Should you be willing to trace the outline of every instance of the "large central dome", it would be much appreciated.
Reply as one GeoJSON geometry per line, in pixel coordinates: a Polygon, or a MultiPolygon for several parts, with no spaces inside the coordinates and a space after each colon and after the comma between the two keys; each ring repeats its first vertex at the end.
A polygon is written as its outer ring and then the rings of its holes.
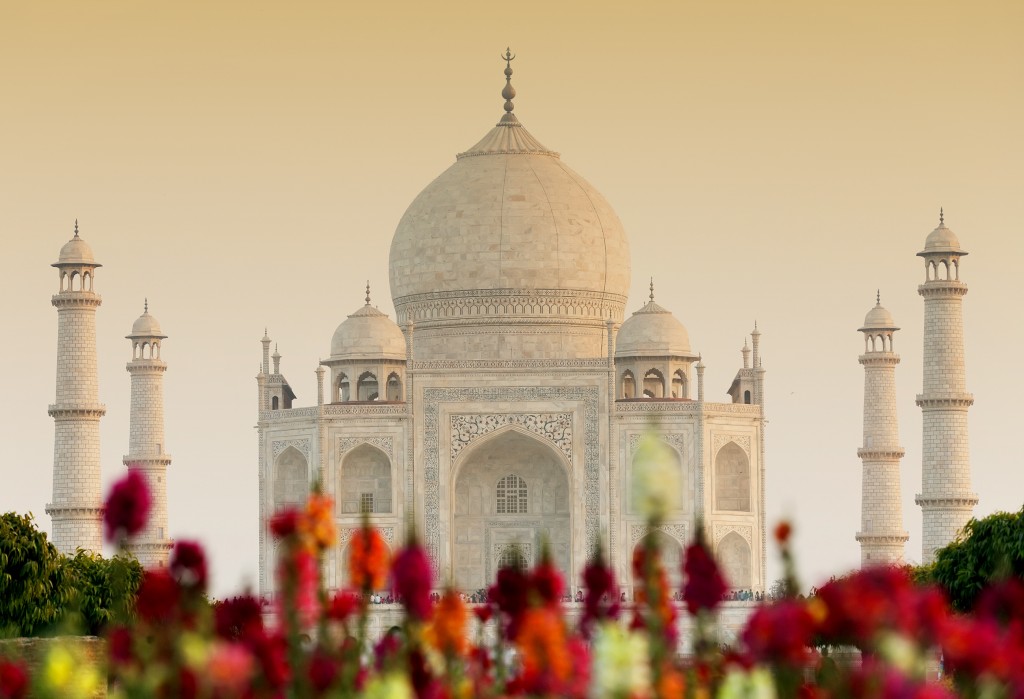
{"type": "Polygon", "coordinates": [[[508,83],[504,92],[506,113],[498,124],[419,194],[401,218],[390,251],[390,284],[399,324],[414,322],[416,359],[574,358],[602,356],[607,349],[602,336],[606,318],[621,322],[630,280],[628,241],[620,220],[602,195],[524,128],[512,112],[511,97],[515,94],[508,83]]]}

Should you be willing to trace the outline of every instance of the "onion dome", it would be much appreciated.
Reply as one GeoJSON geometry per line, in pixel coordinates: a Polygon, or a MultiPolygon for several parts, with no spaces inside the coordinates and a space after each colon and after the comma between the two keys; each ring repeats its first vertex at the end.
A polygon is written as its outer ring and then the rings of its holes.
{"type": "Polygon", "coordinates": [[[126,339],[147,338],[152,338],[165,339],[167,336],[163,334],[158,321],[148,311],[148,298],[144,303],[144,312],[133,324],[131,334],[126,339]]]}
{"type": "Polygon", "coordinates": [[[331,360],[391,359],[402,361],[406,360],[406,345],[405,338],[400,328],[387,315],[370,304],[369,287],[367,285],[367,294],[364,306],[349,316],[337,327],[331,342],[331,360]]]}
{"type": "Polygon", "coordinates": [[[60,251],[58,261],[51,266],[57,267],[63,265],[85,265],[95,267],[103,266],[96,262],[91,248],[79,235],[77,219],[76,221],[73,238],[63,245],[60,251]]]}
{"type": "Polygon", "coordinates": [[[867,314],[864,321],[864,325],[858,330],[862,331],[885,330],[899,330],[891,313],[880,304],[880,292],[876,298],[876,306],[871,309],[867,314]]]}
{"type": "Polygon", "coordinates": [[[688,333],[682,323],[669,311],[654,301],[652,281],[650,301],[623,323],[616,337],[615,358],[642,356],[646,357],[659,356],[676,356],[697,359],[697,355],[692,353],[688,333]]]}
{"type": "Polygon", "coordinates": [[[944,223],[944,214],[940,208],[940,224],[927,236],[924,249],[917,255],[922,256],[933,254],[950,253],[954,253],[958,255],[966,255],[967,253],[960,248],[960,244],[957,236],[944,223]]]}
{"type": "Polygon", "coordinates": [[[506,66],[505,113],[497,124],[415,197],[398,224],[390,249],[390,284],[399,322],[414,321],[417,333],[416,352],[426,358],[442,354],[453,359],[454,347],[475,344],[467,340],[439,339],[443,328],[458,326],[481,343],[507,329],[508,322],[516,323],[516,338],[504,332],[504,342],[516,342],[538,357],[550,352],[562,352],[561,356],[598,356],[605,320],[622,318],[630,281],[629,247],[623,225],[603,195],[525,129],[513,112],[510,68],[506,66]],[[577,326],[575,338],[565,332],[566,316],[577,326]],[[582,334],[595,341],[576,347],[582,334]]]}

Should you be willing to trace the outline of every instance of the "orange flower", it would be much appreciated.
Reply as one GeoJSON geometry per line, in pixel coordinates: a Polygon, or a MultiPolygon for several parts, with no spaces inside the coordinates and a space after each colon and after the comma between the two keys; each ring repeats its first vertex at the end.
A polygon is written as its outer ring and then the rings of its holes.
{"type": "Polygon", "coordinates": [[[311,494],[307,503],[303,533],[311,547],[324,550],[334,546],[337,540],[337,533],[333,517],[333,501],[329,496],[318,494],[311,494]]]}
{"type": "Polygon", "coordinates": [[[355,532],[349,545],[349,567],[350,579],[352,586],[364,590],[379,590],[384,588],[387,580],[390,561],[389,551],[383,539],[378,531],[367,527],[363,527],[355,532]]]}
{"type": "Polygon", "coordinates": [[[682,699],[685,695],[685,688],[686,684],[683,674],[678,670],[670,666],[664,669],[658,683],[657,696],[663,699],[682,699]]]}
{"type": "Polygon", "coordinates": [[[568,679],[572,671],[572,661],[570,656],[564,627],[557,613],[549,608],[541,607],[528,609],[524,614],[516,641],[517,646],[521,654],[523,667],[523,680],[529,691],[536,690],[543,692],[556,692],[560,684],[568,679]]]}
{"type": "Polygon", "coordinates": [[[458,592],[449,588],[435,607],[435,613],[431,628],[432,641],[436,648],[446,655],[464,655],[468,648],[468,641],[466,631],[466,626],[468,619],[468,610],[458,592]]]}

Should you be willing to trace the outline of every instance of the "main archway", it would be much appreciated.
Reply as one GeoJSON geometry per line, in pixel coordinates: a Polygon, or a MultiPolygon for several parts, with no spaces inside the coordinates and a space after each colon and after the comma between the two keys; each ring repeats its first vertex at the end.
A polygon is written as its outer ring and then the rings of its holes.
{"type": "Polygon", "coordinates": [[[555,564],[567,577],[570,573],[572,540],[570,485],[566,465],[561,455],[549,444],[536,437],[512,428],[483,438],[464,453],[456,465],[451,516],[452,546],[452,577],[457,587],[465,591],[474,591],[489,585],[502,561],[509,559],[511,549],[529,566],[538,560],[543,541],[550,545],[555,564]]]}

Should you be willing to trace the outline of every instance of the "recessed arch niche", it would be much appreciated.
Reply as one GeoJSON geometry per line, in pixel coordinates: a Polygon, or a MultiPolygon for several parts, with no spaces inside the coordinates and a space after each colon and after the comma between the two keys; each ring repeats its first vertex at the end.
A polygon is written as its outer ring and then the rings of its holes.
{"type": "Polygon", "coordinates": [[[459,589],[471,591],[483,588],[491,583],[498,567],[501,553],[513,544],[519,545],[530,563],[534,561],[543,541],[548,542],[555,563],[565,576],[571,572],[572,520],[568,465],[561,454],[549,443],[529,433],[510,427],[480,438],[461,453],[453,471],[451,514],[452,549],[451,572],[455,584],[459,589]],[[499,507],[499,488],[503,504],[507,504],[507,487],[510,482],[518,483],[520,478],[525,485],[525,507],[499,507]]]}
{"type": "Polygon", "coordinates": [[[729,442],[720,449],[715,460],[715,509],[722,511],[733,511],[750,512],[751,500],[751,489],[750,464],[746,453],[736,442],[729,442]]]}
{"type": "Polygon", "coordinates": [[[305,503],[309,492],[308,464],[304,455],[293,446],[287,446],[274,461],[274,483],[273,487],[275,508],[305,503]]]}
{"type": "Polygon", "coordinates": [[[752,559],[750,547],[744,538],[735,532],[731,532],[721,539],[718,548],[717,557],[729,586],[734,589],[750,589],[752,585],[752,559]]]}
{"type": "Polygon", "coordinates": [[[347,452],[342,459],[338,475],[337,496],[339,513],[344,515],[363,514],[387,514],[392,512],[392,466],[389,458],[382,450],[368,443],[363,443],[347,452]]]}
{"type": "MultiPolygon", "coordinates": [[[[658,549],[661,563],[667,577],[669,590],[680,590],[682,582],[682,574],[683,550],[681,543],[671,536],[660,530],[653,530],[636,543],[633,549],[634,558],[638,553],[652,538],[658,549]]],[[[630,562],[634,594],[643,584],[642,578],[637,577],[633,568],[632,561],[636,559],[631,557],[630,562]]]]}

